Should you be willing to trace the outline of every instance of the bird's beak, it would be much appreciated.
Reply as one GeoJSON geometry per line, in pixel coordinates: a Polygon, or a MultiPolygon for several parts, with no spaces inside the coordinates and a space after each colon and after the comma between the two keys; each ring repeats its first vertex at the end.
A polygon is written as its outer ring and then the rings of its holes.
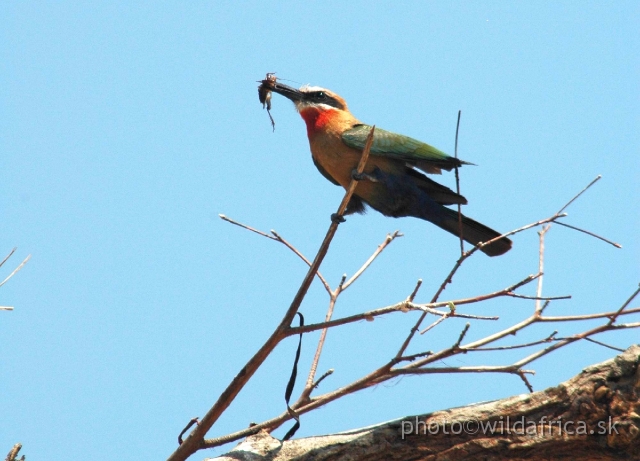
{"type": "Polygon", "coordinates": [[[301,91],[297,89],[280,83],[276,81],[268,85],[270,90],[284,96],[289,99],[295,103],[303,100],[305,95],[301,91]]]}

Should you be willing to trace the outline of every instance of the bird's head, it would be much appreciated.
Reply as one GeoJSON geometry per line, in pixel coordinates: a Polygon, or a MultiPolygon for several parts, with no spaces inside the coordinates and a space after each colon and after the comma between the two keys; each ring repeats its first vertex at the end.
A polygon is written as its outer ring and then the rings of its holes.
{"type": "Polygon", "coordinates": [[[276,81],[271,84],[269,89],[274,92],[284,96],[292,101],[303,119],[306,123],[309,137],[312,137],[316,133],[323,131],[327,126],[342,120],[354,120],[348,109],[344,99],[332,91],[319,87],[306,85],[298,89],[282,84],[276,81]]]}
{"type": "Polygon", "coordinates": [[[347,104],[343,98],[331,91],[320,87],[306,85],[298,89],[276,82],[272,85],[271,90],[288,98],[294,103],[298,111],[302,113],[306,109],[313,108],[320,111],[331,110],[336,110],[348,111],[347,104]]]}

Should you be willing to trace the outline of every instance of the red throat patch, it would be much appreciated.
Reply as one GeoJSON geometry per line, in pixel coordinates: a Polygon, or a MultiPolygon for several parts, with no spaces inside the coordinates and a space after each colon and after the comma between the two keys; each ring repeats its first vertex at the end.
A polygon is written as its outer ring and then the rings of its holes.
{"type": "Polygon", "coordinates": [[[308,137],[310,138],[319,131],[323,131],[326,125],[330,123],[331,120],[337,111],[336,109],[320,109],[316,107],[307,107],[300,111],[300,113],[306,124],[308,137]]]}

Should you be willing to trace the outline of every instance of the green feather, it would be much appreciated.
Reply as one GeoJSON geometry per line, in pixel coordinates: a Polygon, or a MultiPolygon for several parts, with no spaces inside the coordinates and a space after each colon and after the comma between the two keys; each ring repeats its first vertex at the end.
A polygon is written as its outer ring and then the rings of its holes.
{"type": "MultiPolygon", "coordinates": [[[[371,150],[371,154],[402,160],[427,172],[434,173],[440,168],[450,170],[457,166],[470,163],[461,161],[427,144],[410,137],[376,128],[371,150]]],[[[348,146],[360,150],[364,148],[366,139],[372,127],[364,124],[358,124],[343,133],[342,140],[348,146]]]]}

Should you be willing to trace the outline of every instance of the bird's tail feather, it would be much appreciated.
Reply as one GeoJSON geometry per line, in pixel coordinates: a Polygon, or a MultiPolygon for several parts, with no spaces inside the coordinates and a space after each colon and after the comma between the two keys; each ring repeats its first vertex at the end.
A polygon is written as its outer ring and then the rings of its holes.
{"type": "MultiPolygon", "coordinates": [[[[502,234],[472,219],[462,215],[462,235],[463,239],[474,246],[481,242],[486,242],[501,235],[502,234]]],[[[459,222],[457,210],[453,210],[442,206],[444,217],[434,224],[456,236],[459,236],[459,222]]],[[[489,245],[482,248],[480,250],[489,256],[496,256],[504,254],[511,249],[512,243],[510,239],[504,237],[489,245]]]]}

